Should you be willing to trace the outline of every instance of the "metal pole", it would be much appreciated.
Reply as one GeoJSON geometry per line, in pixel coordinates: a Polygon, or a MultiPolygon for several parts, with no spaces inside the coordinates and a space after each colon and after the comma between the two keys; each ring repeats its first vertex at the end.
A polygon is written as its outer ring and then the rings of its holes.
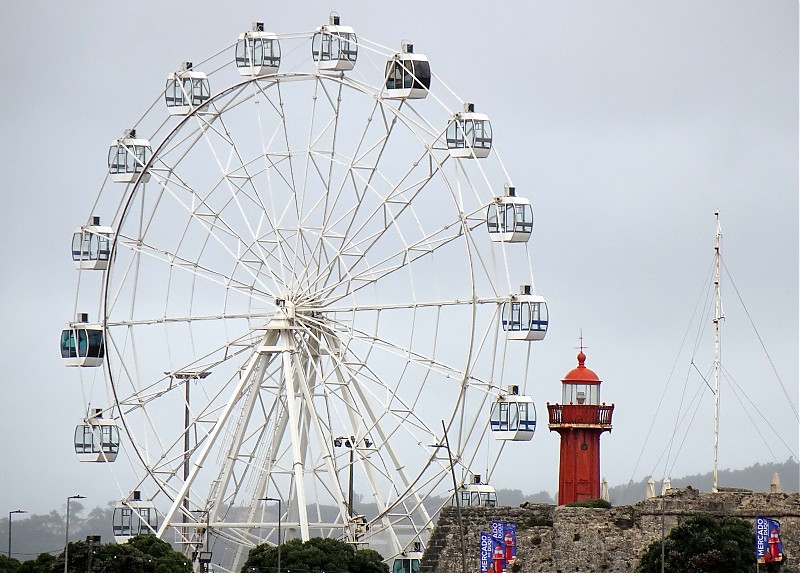
{"type": "Polygon", "coordinates": [[[8,531],[8,557],[10,560],[12,553],[11,549],[12,545],[12,515],[15,514],[27,513],[26,511],[17,509],[19,510],[9,511],[8,526],[9,530],[8,531]]]}
{"type": "Polygon", "coordinates": [[[665,502],[664,495],[662,492],[661,501],[661,573],[665,573],[665,510],[664,506],[665,502]]]}
{"type": "MultiPolygon", "coordinates": [[[[184,484],[187,480],[190,472],[190,458],[189,454],[190,442],[189,430],[190,424],[190,378],[184,380],[185,388],[185,398],[184,421],[184,452],[183,475],[184,484]]],[[[185,524],[188,520],[189,508],[189,498],[188,494],[184,497],[183,504],[184,511],[183,514],[183,521],[185,524]]],[[[184,528],[184,534],[187,531],[184,528]]]]}
{"type": "Polygon", "coordinates": [[[281,505],[281,500],[277,498],[278,508],[278,555],[277,559],[278,561],[277,566],[278,570],[277,573],[281,573],[281,544],[282,546],[281,525],[282,514],[281,505]]]}
{"type": "Polygon", "coordinates": [[[448,438],[446,426],[444,420],[442,420],[445,444],[448,453],[454,489],[454,496],[456,503],[457,514],[460,536],[462,569],[462,573],[466,573],[466,549],[462,519],[460,500],[458,493],[458,488],[455,473],[454,465],[448,438]]]}
{"type": "Polygon", "coordinates": [[[72,496],[68,496],[66,502],[66,516],[65,539],[65,545],[64,558],[65,562],[64,567],[64,573],[68,573],[68,559],[69,517],[70,500],[75,499],[85,499],[85,496],[79,495],[72,496]]]}
{"type": "Polygon", "coordinates": [[[722,235],[718,209],[715,213],[717,221],[715,243],[715,274],[714,278],[715,296],[715,313],[713,322],[715,330],[714,377],[715,382],[714,393],[714,425],[713,448],[713,476],[712,493],[718,493],[718,452],[719,430],[720,386],[720,322],[723,318],[721,307],[720,279],[721,241],[722,235]]]}
{"type": "Polygon", "coordinates": [[[353,499],[354,491],[353,487],[354,467],[354,451],[355,443],[351,442],[350,452],[349,461],[350,459],[349,476],[348,503],[348,509],[349,517],[352,517],[355,513],[353,510],[353,499]]]}
{"type": "Polygon", "coordinates": [[[266,501],[274,501],[278,503],[278,532],[277,555],[277,573],[280,573],[281,569],[281,552],[282,536],[281,529],[282,509],[282,505],[281,499],[277,498],[266,497],[264,498],[259,498],[259,500],[266,501]]]}

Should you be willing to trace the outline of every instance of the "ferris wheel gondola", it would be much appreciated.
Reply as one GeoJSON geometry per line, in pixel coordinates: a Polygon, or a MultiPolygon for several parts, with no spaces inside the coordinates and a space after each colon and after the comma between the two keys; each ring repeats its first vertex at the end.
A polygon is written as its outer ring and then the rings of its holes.
{"type": "Polygon", "coordinates": [[[515,187],[505,185],[503,196],[494,197],[492,204],[488,206],[487,219],[487,229],[491,240],[497,242],[519,243],[528,241],[531,235],[533,227],[533,214],[530,202],[527,198],[517,196],[515,187]]]}
{"type": "Polygon", "coordinates": [[[423,99],[427,97],[431,84],[431,70],[429,61],[425,55],[414,53],[413,43],[403,42],[401,52],[393,55],[386,64],[385,82],[382,96],[387,99],[423,99]]]}
{"type": "Polygon", "coordinates": [[[210,99],[210,89],[207,74],[193,70],[193,63],[184,61],[179,71],[171,73],[167,79],[164,93],[166,106],[170,115],[186,115],[196,108],[200,108],[210,99]]]}
{"type": "Polygon", "coordinates": [[[544,297],[540,295],[532,294],[531,285],[522,285],[519,294],[511,295],[508,300],[503,303],[501,312],[503,329],[510,340],[536,341],[542,341],[547,333],[549,318],[547,304],[544,297]]]}
{"type": "Polygon", "coordinates": [[[79,421],[75,429],[74,442],[76,454],[80,462],[114,462],[118,455],[120,444],[120,434],[115,420],[103,417],[101,409],[95,409],[93,413],[79,421]]]}
{"type": "Polygon", "coordinates": [[[280,42],[275,34],[265,31],[263,22],[254,22],[251,31],[242,33],[237,40],[235,51],[235,63],[239,73],[243,76],[259,76],[277,73],[280,67],[281,57],[280,42]]]}
{"type": "Polygon", "coordinates": [[[140,179],[143,184],[149,180],[150,174],[143,169],[151,157],[152,151],[149,140],[137,138],[135,129],[126,130],[122,138],[113,141],[110,147],[108,155],[108,165],[109,173],[114,182],[132,183],[140,179]]]}
{"type": "Polygon", "coordinates": [[[472,481],[467,482],[458,488],[458,496],[462,507],[493,507],[497,506],[497,493],[495,487],[487,483],[481,481],[481,475],[474,475],[472,481]]]}
{"type": "Polygon", "coordinates": [[[492,406],[490,421],[493,438],[500,440],[523,441],[530,441],[534,435],[536,424],[536,414],[532,396],[520,395],[518,386],[512,385],[507,393],[499,396],[492,406]]]}
{"type": "Polygon", "coordinates": [[[115,541],[119,543],[124,543],[138,535],[156,534],[159,526],[159,517],[155,504],[150,500],[142,499],[140,491],[136,490],[126,499],[114,505],[112,516],[112,529],[115,541]]]}
{"type": "Polygon", "coordinates": [[[446,136],[448,148],[452,157],[457,158],[484,158],[488,156],[491,150],[492,140],[491,124],[487,115],[475,112],[474,103],[464,103],[464,110],[455,114],[448,126],[446,136]]]}
{"type": "Polygon", "coordinates": [[[358,54],[358,47],[357,38],[352,27],[340,25],[340,17],[336,14],[331,14],[328,25],[317,28],[312,39],[312,57],[321,71],[348,71],[354,68],[358,54]]]}
{"type": "Polygon", "coordinates": [[[88,313],[79,313],[76,321],[69,323],[62,331],[60,341],[61,356],[66,366],[89,367],[97,367],[103,364],[105,353],[104,330],[101,324],[88,324],[88,313]]]}
{"type": "Polygon", "coordinates": [[[100,217],[93,216],[91,225],[86,225],[77,229],[73,235],[72,244],[72,258],[77,268],[85,270],[104,270],[108,268],[110,256],[110,246],[113,228],[100,225],[100,217]]]}

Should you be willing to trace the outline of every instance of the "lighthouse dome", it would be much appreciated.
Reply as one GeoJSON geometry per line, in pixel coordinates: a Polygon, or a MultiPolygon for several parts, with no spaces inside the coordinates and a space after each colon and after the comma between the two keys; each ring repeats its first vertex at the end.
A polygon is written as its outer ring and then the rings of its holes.
{"type": "Polygon", "coordinates": [[[563,383],[568,384],[580,383],[597,384],[601,383],[601,381],[595,372],[585,366],[586,355],[581,350],[577,356],[578,366],[566,374],[566,375],[562,380],[563,383]]]}

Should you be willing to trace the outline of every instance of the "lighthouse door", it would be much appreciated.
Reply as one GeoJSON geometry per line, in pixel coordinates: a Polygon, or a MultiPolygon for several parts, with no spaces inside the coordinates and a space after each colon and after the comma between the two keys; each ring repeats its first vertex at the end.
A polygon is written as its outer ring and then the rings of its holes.
{"type": "Polygon", "coordinates": [[[582,501],[591,499],[591,489],[590,485],[589,480],[585,479],[578,479],[576,485],[576,501],[582,501]]]}

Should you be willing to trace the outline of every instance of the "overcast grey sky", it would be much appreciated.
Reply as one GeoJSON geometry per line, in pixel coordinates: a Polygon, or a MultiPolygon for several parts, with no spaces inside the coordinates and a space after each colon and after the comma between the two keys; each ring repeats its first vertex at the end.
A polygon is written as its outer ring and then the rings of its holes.
{"type": "MultiPolygon", "coordinates": [[[[504,163],[534,205],[536,224],[532,241],[537,288],[550,303],[551,329],[535,351],[537,368],[528,385],[538,407],[539,427],[535,438],[520,451],[513,474],[496,476],[495,486],[556,492],[559,436],[547,433],[545,402],[560,400],[560,378],[574,366],[579,333],[583,332],[589,366],[604,380],[602,399],[616,404],[613,433],[602,438],[602,473],[613,485],[652,474],[677,476],[711,470],[712,395],[706,391],[687,442],[668,466],[658,460],[672,431],[686,383],[690,397],[703,380],[687,377],[689,358],[676,358],[713,259],[714,210],[722,211],[725,264],[796,407],[798,390],[798,3],[794,0],[562,0],[519,2],[384,2],[343,0],[337,3],[191,2],[51,2],[33,0],[6,5],[0,24],[0,169],[4,175],[0,297],[3,302],[0,465],[0,507],[42,512],[61,506],[68,495],[81,493],[91,507],[118,497],[107,469],[75,461],[71,433],[84,408],[77,379],[62,365],[57,346],[58,333],[73,311],[76,274],[68,252],[71,233],[86,217],[104,177],[107,146],[159,96],[165,75],[184,60],[204,58],[228,45],[256,19],[281,32],[312,30],[334,9],[364,37],[392,47],[407,38],[431,59],[436,73],[463,98],[475,100],[489,114],[504,163]],[[660,411],[656,408],[674,366],[675,371],[660,411]],[[643,440],[654,417],[657,423],[647,443],[643,440]]],[[[739,468],[758,462],[784,461],[798,450],[798,426],[730,284],[724,282],[723,358],[727,372],[771,420],[772,429],[723,387],[720,468],[739,468]],[[791,446],[776,445],[773,429],[791,446]]],[[[699,347],[694,361],[704,373],[711,363],[713,344],[707,338],[699,347]]]]}

